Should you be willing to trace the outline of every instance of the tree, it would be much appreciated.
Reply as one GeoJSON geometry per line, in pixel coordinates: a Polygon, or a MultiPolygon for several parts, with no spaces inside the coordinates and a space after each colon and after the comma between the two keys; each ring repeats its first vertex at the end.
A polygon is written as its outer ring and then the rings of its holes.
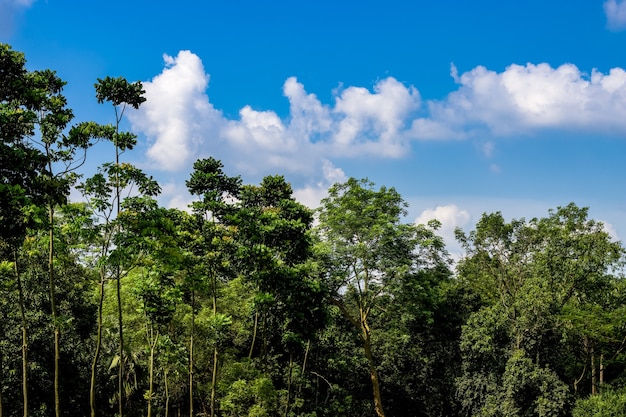
{"type": "Polygon", "coordinates": [[[55,295],[56,289],[54,264],[55,260],[55,211],[58,205],[65,204],[71,186],[77,179],[75,172],[85,161],[87,148],[91,145],[91,136],[80,134],[80,128],[73,127],[66,136],[63,132],[73,117],[72,111],[66,107],[66,99],[61,93],[62,89],[65,84],[52,70],[30,72],[31,95],[37,98],[32,106],[37,113],[37,125],[39,126],[40,138],[31,140],[41,148],[47,163],[46,169],[42,176],[43,191],[47,209],[48,251],[48,281],[51,310],[51,318],[54,337],[54,383],[55,415],[60,417],[61,410],[59,393],[60,387],[60,323],[55,295]],[[78,151],[82,151],[78,156],[78,151]]]}
{"type": "MultiPolygon", "coordinates": [[[[48,280],[49,234],[46,228],[31,230],[17,253],[28,334],[29,414],[34,415],[46,409],[46,415],[54,415],[56,404],[60,403],[62,415],[81,414],[88,413],[87,391],[78,390],[74,388],[88,385],[87,372],[89,360],[86,354],[92,331],[95,306],[91,301],[91,270],[81,262],[74,238],[74,231],[81,229],[84,224],[72,212],[76,207],[64,206],[56,210],[55,227],[55,281],[59,331],[64,335],[59,341],[58,349],[62,352],[60,366],[62,373],[58,400],[53,395],[55,371],[54,360],[55,352],[53,326],[50,320],[51,308],[48,297],[48,280]]],[[[20,339],[20,312],[16,307],[18,295],[4,293],[7,297],[2,304],[14,303],[12,309],[2,309],[3,339],[11,344],[2,343],[4,375],[2,382],[5,389],[9,389],[7,415],[14,416],[20,401],[16,388],[21,384],[14,378],[20,376],[14,349],[9,347],[20,339]]],[[[15,283],[15,276],[5,276],[2,284],[15,283]]],[[[9,267],[8,272],[13,272],[13,267],[9,267]]]]}
{"type": "Polygon", "coordinates": [[[145,318],[145,337],[148,347],[148,389],[144,396],[147,402],[147,416],[152,417],[152,406],[155,401],[154,389],[155,373],[155,358],[158,348],[165,338],[164,331],[172,320],[181,299],[181,291],[174,278],[181,268],[184,257],[181,251],[182,246],[176,226],[179,222],[180,213],[174,209],[170,210],[159,207],[155,199],[143,196],[126,197],[121,206],[122,210],[117,217],[120,228],[115,240],[116,246],[126,248],[124,259],[132,261],[130,265],[122,261],[122,266],[138,269],[133,278],[132,291],[140,301],[140,310],[145,318]]]}
{"type": "Polygon", "coordinates": [[[119,129],[127,105],[136,109],[145,101],[141,82],[130,83],[122,77],[116,78],[107,77],[96,82],[96,97],[99,103],[110,102],[115,112],[115,125],[84,124],[80,126],[80,134],[113,142],[115,153],[115,160],[102,165],[96,174],[82,182],[78,188],[88,200],[91,207],[100,220],[96,226],[98,239],[95,243],[96,256],[99,260],[98,265],[100,277],[99,305],[97,335],[93,361],[90,393],[91,413],[94,417],[96,412],[95,396],[96,372],[102,341],[102,307],[107,279],[112,277],[116,285],[118,337],[118,382],[117,399],[119,416],[123,416],[123,401],[124,349],[121,277],[134,266],[124,252],[127,248],[113,245],[117,235],[120,231],[119,224],[116,220],[121,211],[121,207],[124,197],[123,192],[130,194],[136,192],[143,196],[156,196],[161,191],[158,183],[139,169],[130,164],[121,162],[121,155],[128,150],[132,150],[136,142],[136,135],[119,129]],[[124,272],[121,267],[124,260],[128,269],[124,272]]]}
{"type": "MultiPolygon", "coordinates": [[[[120,155],[127,149],[132,149],[136,142],[136,135],[128,132],[120,132],[120,126],[126,107],[130,106],[136,109],[146,100],[143,96],[144,91],[141,82],[130,83],[122,77],[115,78],[107,77],[95,83],[96,97],[99,103],[110,102],[113,106],[115,113],[115,131],[112,140],[115,150],[115,160],[112,172],[114,181],[114,198],[117,215],[120,211],[122,185],[120,167],[120,155]]],[[[123,417],[123,384],[124,350],[121,287],[121,273],[119,265],[115,269],[116,288],[118,307],[119,356],[120,360],[118,370],[118,386],[119,416],[123,417]]]]}
{"type": "Polygon", "coordinates": [[[523,219],[506,222],[500,213],[483,215],[473,231],[468,236],[459,231],[457,235],[467,251],[467,257],[460,262],[458,268],[459,279],[479,294],[483,304],[479,310],[471,315],[463,329],[461,340],[463,375],[456,380],[462,404],[468,415],[501,415],[502,406],[506,404],[506,415],[525,415],[558,416],[566,414],[571,393],[562,378],[574,381],[580,371],[572,373],[571,367],[564,366],[561,359],[568,350],[567,340],[574,335],[570,310],[579,308],[608,289],[610,271],[618,267],[623,251],[619,242],[612,242],[600,223],[587,219],[587,210],[571,204],[550,212],[548,217],[527,222],[523,219]]]}
{"type": "Polygon", "coordinates": [[[383,306],[386,297],[393,297],[393,293],[408,275],[424,268],[435,267],[445,260],[442,240],[434,235],[433,231],[427,227],[401,223],[401,217],[406,214],[406,204],[395,189],[382,187],[378,190],[373,189],[374,184],[367,180],[358,180],[351,178],[346,183],[336,184],[330,188],[328,197],[323,200],[319,213],[318,239],[325,248],[328,268],[326,279],[330,292],[329,300],[358,333],[361,341],[371,381],[376,415],[381,417],[385,415],[376,360],[372,352],[372,335],[377,330],[371,327],[372,317],[383,306]]]}
{"type": "MultiPolygon", "coordinates": [[[[232,255],[232,230],[223,222],[225,217],[232,213],[234,199],[238,197],[241,183],[241,179],[237,177],[229,177],[223,171],[223,166],[221,162],[213,158],[197,160],[194,164],[194,171],[187,183],[187,187],[192,194],[202,196],[202,200],[193,203],[194,213],[198,216],[200,229],[200,239],[199,244],[201,263],[206,272],[212,296],[212,306],[214,325],[224,321],[218,315],[217,305],[218,293],[218,282],[225,279],[233,273],[230,269],[229,255],[232,255]]],[[[210,398],[210,417],[215,415],[219,347],[216,339],[213,349],[213,363],[210,398]]],[[[190,356],[190,415],[193,415],[193,356],[190,356]]],[[[190,346],[190,352],[193,352],[193,336],[194,318],[192,310],[192,328],[190,346]]]]}
{"type": "MultiPolygon", "coordinates": [[[[46,172],[47,159],[45,154],[26,139],[33,136],[38,119],[38,111],[43,108],[40,98],[51,92],[36,88],[37,75],[26,71],[24,54],[13,51],[7,44],[0,44],[0,85],[0,176],[0,197],[3,202],[0,212],[2,246],[7,247],[2,249],[12,262],[19,299],[19,307],[21,315],[22,337],[22,369],[23,411],[24,417],[28,417],[28,334],[20,267],[18,263],[17,251],[26,236],[28,227],[33,226],[37,215],[36,204],[43,202],[46,191],[42,179],[46,172]]],[[[64,126],[68,114],[62,111],[63,102],[57,110],[64,114],[55,114],[60,120],[60,124],[64,126]]]]}
{"type": "Polygon", "coordinates": [[[240,245],[239,255],[243,262],[240,268],[246,272],[247,280],[255,285],[258,291],[255,300],[253,336],[248,357],[252,359],[255,353],[260,357],[262,367],[267,368],[267,360],[270,355],[270,344],[274,347],[277,356],[288,362],[283,393],[284,415],[288,415],[293,405],[299,402],[294,394],[294,364],[299,354],[303,354],[301,369],[305,369],[310,341],[316,336],[316,332],[325,325],[326,311],[323,302],[325,292],[313,262],[313,243],[311,233],[313,213],[294,199],[291,185],[280,175],[264,177],[259,186],[247,185],[242,188],[240,199],[240,208],[232,218],[237,228],[240,245]],[[256,343],[259,327],[261,336],[260,348],[256,343]],[[274,323],[271,335],[268,323],[274,323]]]}

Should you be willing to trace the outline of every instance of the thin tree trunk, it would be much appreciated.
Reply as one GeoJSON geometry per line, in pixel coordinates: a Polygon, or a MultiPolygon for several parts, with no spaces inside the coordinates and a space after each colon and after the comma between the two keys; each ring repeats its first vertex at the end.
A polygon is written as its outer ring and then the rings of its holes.
{"type": "Polygon", "coordinates": [[[293,354],[294,353],[290,352],[289,371],[288,375],[287,394],[285,412],[284,416],[287,417],[289,412],[290,407],[291,395],[292,378],[293,368],[293,354]]]}
{"type": "Polygon", "coordinates": [[[18,290],[20,315],[21,315],[22,335],[22,380],[23,402],[23,416],[28,417],[28,344],[27,325],[25,313],[25,308],[23,291],[21,279],[18,267],[17,253],[14,253],[14,268],[18,290]]]}
{"type": "MultiPolygon", "coordinates": [[[[124,362],[124,350],[123,327],[122,299],[121,294],[121,272],[118,258],[116,266],[116,279],[118,315],[119,337],[119,357],[118,380],[118,385],[119,407],[118,406],[119,417],[123,417],[123,384],[124,362]]],[[[121,193],[119,176],[120,158],[120,150],[116,141],[115,146],[116,168],[115,175],[116,207],[117,220],[121,210],[121,203],[120,199],[121,193]]],[[[117,107],[116,110],[116,136],[119,131],[119,119],[117,116],[117,107]]],[[[116,230],[119,232],[119,222],[116,230]]]]}
{"type": "Polygon", "coordinates": [[[218,360],[218,350],[217,345],[214,348],[213,362],[212,381],[211,385],[210,404],[210,416],[213,417],[215,416],[215,407],[216,385],[217,378],[218,360]]]}
{"type": "Polygon", "coordinates": [[[346,307],[342,302],[331,297],[330,300],[332,304],[338,307],[341,312],[355,327],[361,334],[365,355],[368,363],[372,385],[374,400],[375,412],[378,417],[385,417],[382,402],[379,379],[371,349],[370,329],[367,320],[367,313],[361,306],[359,309],[360,321],[351,316],[346,307]]]}
{"type": "Polygon", "coordinates": [[[298,388],[298,395],[300,395],[301,394],[303,381],[306,368],[307,361],[310,348],[310,338],[307,342],[306,348],[301,371],[299,387],[298,388]]]}
{"type": "Polygon", "coordinates": [[[255,312],[255,316],[253,332],[253,336],[249,352],[248,359],[252,358],[253,351],[256,339],[257,334],[258,322],[258,316],[259,316],[258,312],[255,312]]]}
{"type": "Polygon", "coordinates": [[[169,399],[170,401],[169,394],[168,375],[168,371],[167,366],[164,371],[164,379],[165,399],[165,417],[169,417],[169,399]]]}
{"type": "Polygon", "coordinates": [[[101,268],[100,273],[101,279],[99,293],[98,315],[97,328],[97,335],[96,346],[92,363],[90,385],[90,399],[91,417],[96,417],[96,395],[95,390],[97,365],[100,353],[102,341],[103,315],[103,305],[105,285],[105,271],[101,268]]]}
{"type": "Polygon", "coordinates": [[[373,359],[371,349],[371,343],[368,336],[366,340],[364,340],[364,348],[369,367],[374,399],[375,412],[378,417],[386,417],[383,409],[379,378],[373,359]]]}
{"type": "Polygon", "coordinates": [[[586,374],[586,370],[587,364],[586,362],[585,365],[581,374],[579,378],[575,379],[573,383],[574,392],[578,392],[578,385],[586,374]]]}
{"type": "Polygon", "coordinates": [[[155,338],[153,326],[154,325],[150,324],[149,334],[150,342],[149,340],[150,346],[149,369],[149,389],[148,396],[147,413],[147,417],[152,417],[151,410],[153,392],[154,370],[154,359],[155,349],[158,337],[158,331],[155,338]]]}
{"type": "Polygon", "coordinates": [[[597,377],[596,373],[595,358],[594,349],[592,346],[590,356],[591,354],[591,394],[594,395],[597,393],[597,380],[596,382],[597,377]]]}
{"type": "Polygon", "coordinates": [[[262,323],[262,328],[261,330],[262,342],[261,352],[262,368],[265,372],[267,363],[266,364],[267,354],[267,313],[265,305],[263,308],[262,323]]]}
{"type": "MultiPolygon", "coordinates": [[[[210,407],[210,417],[215,417],[215,406],[216,384],[217,379],[218,359],[218,341],[217,328],[216,333],[214,349],[213,360],[212,380],[211,384],[210,407]]],[[[215,275],[214,274],[212,283],[213,285],[213,315],[215,319],[217,312],[217,284],[215,275]]]]}
{"type": "Polygon", "coordinates": [[[118,316],[118,322],[119,330],[118,334],[119,340],[119,357],[118,380],[118,391],[119,401],[118,408],[119,416],[122,417],[123,415],[123,381],[124,359],[123,327],[122,316],[121,284],[120,275],[120,270],[118,265],[116,271],[117,296],[118,316]]]}
{"type": "Polygon", "coordinates": [[[194,387],[193,383],[194,367],[194,342],[195,320],[195,293],[192,289],[191,296],[191,324],[189,354],[189,416],[192,417],[194,416],[193,403],[193,397],[194,387]]]}
{"type": "Polygon", "coordinates": [[[54,264],[54,205],[49,202],[49,243],[48,266],[50,300],[53,326],[54,340],[54,393],[55,415],[56,417],[60,417],[59,375],[60,371],[59,365],[60,359],[60,330],[58,320],[58,314],[55,293],[54,264]]]}
{"type": "MultiPolygon", "coordinates": [[[[3,354],[1,348],[0,350],[0,381],[4,381],[3,366],[3,354]]],[[[0,384],[0,417],[3,417],[3,403],[2,398],[3,384],[0,384]]],[[[0,334],[4,334],[2,322],[0,322],[0,334]]]]}
{"type": "Polygon", "coordinates": [[[602,386],[604,382],[604,369],[603,354],[601,354],[599,360],[600,360],[599,369],[599,385],[602,386]]]}

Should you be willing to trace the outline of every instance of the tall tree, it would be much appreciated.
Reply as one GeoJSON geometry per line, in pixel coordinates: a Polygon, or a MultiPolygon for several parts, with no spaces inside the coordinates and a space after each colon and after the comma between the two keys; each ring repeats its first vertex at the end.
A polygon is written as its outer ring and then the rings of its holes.
{"type": "Polygon", "coordinates": [[[62,93],[62,89],[65,84],[52,70],[30,72],[30,85],[32,97],[36,97],[36,102],[32,104],[33,108],[37,113],[37,124],[39,128],[39,138],[30,138],[42,151],[46,158],[47,165],[42,177],[43,192],[47,210],[48,250],[48,287],[51,310],[51,318],[54,337],[54,388],[55,416],[60,417],[61,412],[60,399],[60,323],[55,294],[56,290],[54,265],[56,256],[55,251],[55,211],[57,206],[65,204],[71,186],[77,179],[76,171],[85,163],[87,149],[91,144],[91,136],[78,133],[82,129],[73,127],[66,136],[63,132],[73,117],[72,111],[66,107],[66,100],[62,93]]]}
{"type": "Polygon", "coordinates": [[[145,318],[145,336],[148,347],[148,389],[144,396],[147,402],[147,416],[152,417],[152,407],[155,402],[155,361],[158,348],[164,338],[163,331],[171,321],[181,299],[181,291],[174,278],[177,271],[181,269],[184,256],[181,250],[182,246],[176,226],[179,222],[179,212],[158,207],[157,201],[149,197],[138,196],[125,199],[118,219],[121,231],[116,237],[116,245],[127,248],[126,253],[139,269],[135,274],[135,281],[132,292],[142,301],[140,309],[145,318]]]}
{"type": "Polygon", "coordinates": [[[408,275],[422,268],[434,266],[445,259],[442,240],[436,237],[431,229],[401,222],[407,206],[396,189],[383,187],[375,191],[373,182],[351,178],[345,183],[336,184],[330,188],[328,197],[323,200],[319,215],[319,240],[326,248],[328,262],[327,283],[330,290],[329,300],[342,314],[359,334],[370,375],[376,416],[385,417],[376,357],[375,359],[372,348],[372,334],[377,330],[371,326],[371,316],[383,307],[382,302],[408,275]]]}
{"type": "Polygon", "coordinates": [[[116,235],[120,232],[120,224],[116,221],[121,209],[123,199],[134,193],[145,196],[156,196],[161,191],[158,183],[139,169],[130,164],[121,162],[121,155],[128,150],[132,150],[136,142],[136,135],[121,130],[122,117],[128,106],[136,109],[145,101],[141,82],[130,83],[122,77],[116,78],[107,77],[96,82],[96,97],[99,103],[108,102],[113,106],[115,115],[115,125],[100,125],[93,123],[80,125],[80,134],[112,142],[115,151],[114,161],[103,164],[95,175],[82,182],[78,187],[99,220],[95,226],[98,237],[94,247],[95,252],[94,256],[99,259],[98,266],[100,276],[98,322],[95,348],[91,374],[90,399],[92,417],[96,415],[96,371],[102,344],[102,332],[103,328],[102,311],[106,283],[111,277],[115,283],[117,304],[118,346],[117,362],[118,374],[117,394],[118,414],[123,416],[124,385],[123,381],[125,356],[124,351],[122,294],[121,287],[121,278],[128,270],[122,271],[122,262],[126,262],[127,268],[132,268],[133,263],[128,261],[124,252],[126,248],[115,244],[116,235]]]}
{"type": "MultiPolygon", "coordinates": [[[[207,159],[202,159],[195,162],[191,177],[187,182],[187,186],[191,194],[202,196],[201,201],[197,201],[192,204],[194,212],[200,220],[201,236],[199,244],[201,263],[205,269],[211,293],[213,318],[216,332],[219,319],[217,307],[218,301],[218,282],[233,274],[229,270],[229,247],[233,248],[230,228],[224,222],[224,217],[233,213],[235,200],[239,195],[242,180],[238,177],[229,177],[224,173],[222,163],[212,157],[207,159]]],[[[217,338],[213,348],[213,364],[209,404],[211,417],[215,416],[219,348],[217,338]]],[[[193,415],[193,356],[190,356],[190,415],[193,415]]],[[[193,354],[193,338],[194,318],[192,310],[192,330],[190,338],[190,353],[193,354]]],[[[192,288],[192,301],[195,295],[192,288]]]]}
{"type": "Polygon", "coordinates": [[[43,202],[44,188],[41,180],[46,168],[46,155],[26,139],[34,135],[38,108],[37,91],[32,89],[32,74],[26,70],[24,54],[13,51],[7,44],[0,44],[0,134],[0,197],[3,202],[0,212],[0,229],[5,260],[12,262],[15,280],[19,297],[19,307],[21,315],[22,339],[22,369],[23,415],[28,417],[28,333],[20,268],[17,253],[26,236],[28,226],[33,224],[35,205],[43,202]]]}
{"type": "MultiPolygon", "coordinates": [[[[96,97],[99,103],[110,102],[113,106],[115,113],[115,130],[112,140],[115,150],[115,157],[113,174],[114,200],[116,214],[120,213],[122,184],[120,170],[121,166],[120,156],[127,149],[132,149],[136,143],[136,135],[129,132],[120,132],[120,125],[127,105],[137,109],[146,100],[143,96],[144,91],[141,82],[130,83],[123,77],[114,78],[107,77],[95,83],[96,97]]],[[[118,311],[119,357],[118,378],[118,408],[119,416],[123,417],[123,388],[124,354],[123,325],[121,290],[121,267],[116,264],[115,271],[116,288],[118,311]]]]}
{"type": "Polygon", "coordinates": [[[313,212],[294,199],[291,185],[280,175],[265,177],[259,186],[247,185],[242,188],[240,199],[240,209],[234,217],[241,248],[239,252],[243,259],[242,270],[246,271],[247,279],[258,288],[257,303],[258,308],[255,314],[253,337],[248,356],[252,359],[260,321],[262,330],[260,353],[261,361],[265,366],[268,353],[267,323],[269,318],[274,324],[275,354],[286,358],[287,364],[283,415],[288,415],[295,400],[293,387],[295,362],[299,355],[303,355],[302,361],[305,368],[307,352],[305,347],[325,323],[324,292],[312,261],[313,247],[311,228],[313,221],[313,212]]]}

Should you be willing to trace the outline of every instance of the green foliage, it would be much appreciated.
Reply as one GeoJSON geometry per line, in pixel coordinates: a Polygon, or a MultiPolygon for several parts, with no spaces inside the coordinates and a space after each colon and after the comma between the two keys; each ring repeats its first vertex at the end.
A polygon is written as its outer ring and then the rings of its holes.
{"type": "Polygon", "coordinates": [[[575,380],[574,387],[591,367],[593,379],[597,371],[594,356],[621,347],[621,324],[612,325],[609,316],[602,312],[611,298],[611,310],[619,306],[617,300],[606,295],[612,294],[615,282],[611,274],[620,267],[624,250],[618,242],[612,242],[600,223],[587,219],[587,210],[571,204],[550,212],[548,218],[505,222],[500,213],[486,215],[478,222],[476,230],[468,235],[457,234],[469,254],[459,265],[459,277],[481,297],[484,306],[470,317],[464,326],[460,344],[463,357],[463,374],[456,379],[461,402],[468,415],[498,415],[561,415],[567,412],[572,401],[572,393],[565,384],[575,380]],[[576,365],[562,361],[563,355],[582,357],[582,362],[576,365]],[[610,340],[601,353],[593,346],[610,340]],[[589,326],[589,320],[595,321],[596,326],[589,326]]]}
{"type": "Polygon", "coordinates": [[[626,389],[616,390],[606,387],[600,394],[590,396],[584,399],[578,399],[572,413],[572,417],[617,417],[626,415],[626,389]]]}
{"type": "MultiPolygon", "coordinates": [[[[389,345],[381,350],[382,341],[390,337],[397,338],[400,345],[407,346],[410,336],[401,332],[406,329],[390,329],[387,324],[395,322],[394,314],[417,317],[423,312],[424,319],[429,315],[422,310],[432,308],[429,302],[433,283],[450,275],[447,266],[447,255],[441,239],[435,232],[437,224],[433,223],[428,227],[401,223],[401,217],[406,214],[406,204],[394,188],[381,187],[378,191],[373,188],[374,184],[367,180],[357,180],[352,178],[342,184],[335,184],[329,191],[329,196],[323,200],[319,213],[318,242],[317,252],[319,261],[323,268],[324,283],[329,289],[329,300],[352,326],[351,331],[358,335],[365,358],[374,396],[374,408],[378,416],[384,416],[382,396],[377,368],[381,366],[376,358],[392,359],[396,349],[389,345]],[[426,284],[426,290],[420,293],[422,297],[409,295],[411,289],[421,291],[420,284],[426,284]],[[396,299],[402,299],[403,294],[405,303],[395,303],[396,299]]],[[[391,368],[392,373],[399,377],[402,371],[383,361],[383,366],[391,368]]],[[[407,396],[415,395],[414,391],[407,396]]]]}
{"type": "Polygon", "coordinates": [[[240,379],[232,383],[228,389],[228,393],[221,401],[220,405],[225,416],[234,417],[240,417],[244,416],[253,417],[267,417],[276,415],[277,405],[277,393],[270,379],[263,376],[261,376],[250,381],[240,379]]]}
{"type": "Polygon", "coordinates": [[[228,177],[223,171],[223,164],[219,161],[213,158],[197,160],[193,165],[194,170],[189,180],[186,182],[189,192],[194,195],[202,195],[202,201],[192,203],[195,213],[209,213],[220,218],[230,212],[229,207],[232,207],[232,199],[237,198],[239,194],[241,185],[241,181],[240,177],[228,177]]]}
{"type": "Polygon", "coordinates": [[[142,83],[140,82],[129,83],[124,77],[113,78],[108,76],[103,79],[98,79],[95,85],[96,91],[96,96],[98,103],[102,103],[105,101],[109,101],[115,106],[126,104],[130,105],[137,110],[141,104],[147,100],[142,96],[145,92],[142,88],[142,83]]]}
{"type": "Polygon", "coordinates": [[[588,218],[588,210],[572,204],[552,210],[543,218],[506,220],[501,213],[484,214],[471,233],[456,232],[466,252],[453,275],[437,220],[421,226],[403,222],[408,207],[395,188],[376,187],[370,181],[353,179],[333,185],[317,214],[294,200],[292,186],[280,175],[267,176],[257,185],[242,185],[241,177],[226,175],[222,162],[212,157],[196,161],[186,187],[196,197],[191,213],[161,207],[156,199],[161,187],[151,176],[119,158],[138,143],[134,133],[119,131],[126,107],[138,108],[144,101],[142,83],[107,77],[96,82],[96,100],[114,106],[115,123],[103,125],[87,121],[70,126],[73,116],[62,93],[65,83],[51,70],[28,71],[24,55],[0,43],[0,399],[3,417],[22,415],[26,380],[30,415],[49,416],[54,414],[55,354],[59,352],[61,415],[111,415],[123,411],[127,416],[176,415],[325,417],[400,416],[617,416],[626,415],[626,325],[626,287],[623,244],[611,240],[601,223],[588,218]],[[66,200],[92,143],[108,140],[115,148],[115,158],[78,186],[87,202],[71,203],[66,200]]]}
{"type": "MultiPolygon", "coordinates": [[[[96,308],[90,293],[93,280],[93,271],[81,264],[80,258],[64,234],[57,233],[56,278],[58,312],[57,323],[51,322],[47,284],[47,233],[40,232],[30,236],[19,249],[17,259],[23,286],[29,339],[28,365],[29,373],[29,397],[30,409],[45,416],[52,415],[54,410],[53,389],[53,361],[54,357],[52,327],[57,324],[63,335],[60,342],[63,364],[60,392],[63,416],[88,414],[88,391],[75,388],[88,386],[88,373],[90,358],[88,354],[95,323],[93,319],[96,308]]],[[[4,405],[7,416],[21,415],[21,368],[19,351],[21,344],[21,323],[15,286],[14,262],[2,261],[0,265],[0,293],[2,297],[0,304],[0,314],[2,318],[0,326],[0,363],[4,405]]],[[[62,231],[66,223],[63,217],[57,224],[62,231]]]]}

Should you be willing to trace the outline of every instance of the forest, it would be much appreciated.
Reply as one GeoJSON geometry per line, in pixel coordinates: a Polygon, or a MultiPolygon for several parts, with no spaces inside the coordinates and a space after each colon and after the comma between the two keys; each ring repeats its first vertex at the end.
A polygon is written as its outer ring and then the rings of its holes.
{"type": "Polygon", "coordinates": [[[267,176],[258,184],[244,184],[240,176],[228,176],[221,161],[210,157],[195,162],[185,185],[195,200],[188,210],[164,208],[157,202],[161,187],[149,174],[124,160],[137,144],[137,136],[121,129],[125,109],[140,107],[145,100],[141,83],[111,77],[95,80],[94,100],[110,110],[110,124],[76,120],[63,94],[64,83],[53,70],[28,70],[24,54],[0,43],[0,417],[29,416],[180,416],[241,417],[482,416],[600,417],[626,415],[626,290],[624,278],[625,247],[612,239],[601,222],[589,218],[587,208],[571,203],[552,209],[540,218],[507,220],[500,212],[482,214],[473,231],[456,230],[465,255],[453,263],[434,220],[422,226],[405,221],[407,205],[396,189],[355,178],[333,185],[315,211],[297,202],[291,186],[282,175],[267,176]],[[109,145],[113,158],[100,166],[94,176],[85,177],[80,170],[95,143],[109,145]],[[70,190],[77,190],[83,199],[70,201],[70,190]]]}

